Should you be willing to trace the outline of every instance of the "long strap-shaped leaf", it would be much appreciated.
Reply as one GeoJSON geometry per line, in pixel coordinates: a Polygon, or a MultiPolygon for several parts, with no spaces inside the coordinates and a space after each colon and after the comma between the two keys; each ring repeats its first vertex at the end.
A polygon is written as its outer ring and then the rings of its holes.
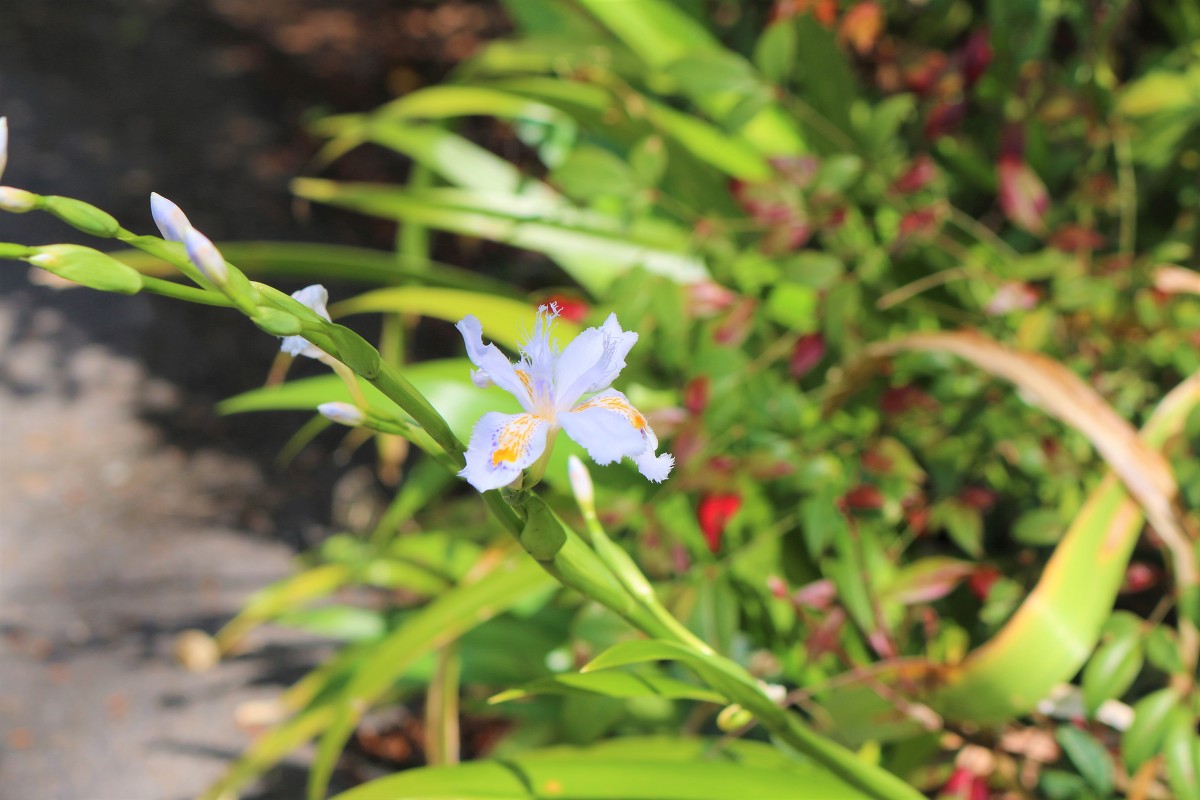
{"type": "Polygon", "coordinates": [[[1190,411],[1200,404],[1200,372],[1190,377],[1166,395],[1138,437],[1093,390],[1058,363],[1039,355],[1017,353],[974,333],[921,334],[870,349],[871,362],[906,350],[951,352],[963,356],[992,373],[1012,380],[1049,412],[1089,436],[1113,470],[1096,487],[1054,553],[1034,590],[1000,632],[957,665],[948,666],[917,660],[881,665],[859,683],[829,692],[821,701],[840,737],[852,741],[910,735],[917,724],[874,690],[879,684],[910,692],[946,718],[993,723],[1028,712],[1055,687],[1074,676],[1098,642],[1103,623],[1109,616],[1130,554],[1143,527],[1145,505],[1130,486],[1173,519],[1174,480],[1159,450],[1181,430],[1190,411]]]}

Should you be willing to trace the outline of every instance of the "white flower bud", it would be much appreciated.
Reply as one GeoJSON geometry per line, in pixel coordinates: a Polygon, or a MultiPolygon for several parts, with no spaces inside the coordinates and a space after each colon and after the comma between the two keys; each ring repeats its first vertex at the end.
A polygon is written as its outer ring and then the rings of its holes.
{"type": "Polygon", "coordinates": [[[0,176],[1,178],[7,165],[8,149],[8,126],[6,117],[0,117],[0,176]]]}
{"type": "Polygon", "coordinates": [[[366,421],[366,417],[362,410],[352,404],[344,402],[328,402],[319,405],[318,410],[322,415],[334,422],[351,427],[359,427],[366,421]]]}
{"type": "Polygon", "coordinates": [[[208,280],[218,287],[224,286],[228,281],[229,276],[227,266],[224,258],[212,242],[205,236],[189,226],[184,235],[183,242],[190,260],[208,280]]]}
{"type": "Polygon", "coordinates": [[[586,515],[594,514],[594,486],[588,469],[576,455],[572,454],[568,458],[568,475],[572,491],[581,509],[586,515]]]}
{"type": "Polygon", "coordinates": [[[16,213],[23,213],[34,210],[37,206],[38,196],[28,191],[6,186],[0,186],[0,210],[16,213]]]}
{"type": "Polygon", "coordinates": [[[184,242],[187,231],[191,229],[190,222],[177,204],[156,193],[152,193],[150,201],[153,218],[164,239],[176,242],[184,242]]]}

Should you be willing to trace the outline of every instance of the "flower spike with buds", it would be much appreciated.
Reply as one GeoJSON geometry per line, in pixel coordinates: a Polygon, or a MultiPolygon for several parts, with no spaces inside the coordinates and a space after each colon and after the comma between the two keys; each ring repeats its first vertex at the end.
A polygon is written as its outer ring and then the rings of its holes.
{"type": "Polygon", "coordinates": [[[477,387],[496,385],[515,395],[525,412],[518,414],[487,413],[475,426],[460,475],[480,491],[500,488],[514,482],[524,469],[544,459],[552,433],[562,428],[601,466],[629,457],[645,477],[657,483],[665,480],[675,461],[670,454],[655,455],[659,442],[644,417],[622,393],[608,387],[625,366],[624,358],[638,338],[637,333],[623,331],[612,313],[600,328],[588,328],[561,350],[551,340],[551,326],[559,310],[553,305],[539,308],[534,331],[521,349],[521,361],[514,365],[493,344],[483,345],[481,322],[470,314],[457,324],[472,362],[479,368],[470,375],[477,387]]]}

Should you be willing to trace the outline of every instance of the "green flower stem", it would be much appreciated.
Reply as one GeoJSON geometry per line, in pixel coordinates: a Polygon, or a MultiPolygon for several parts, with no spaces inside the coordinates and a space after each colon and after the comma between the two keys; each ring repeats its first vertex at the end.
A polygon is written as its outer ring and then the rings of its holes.
{"type": "Polygon", "coordinates": [[[205,305],[224,307],[234,307],[232,302],[224,295],[211,290],[181,284],[174,281],[154,277],[143,274],[142,278],[143,288],[152,293],[172,298],[205,305]]]}

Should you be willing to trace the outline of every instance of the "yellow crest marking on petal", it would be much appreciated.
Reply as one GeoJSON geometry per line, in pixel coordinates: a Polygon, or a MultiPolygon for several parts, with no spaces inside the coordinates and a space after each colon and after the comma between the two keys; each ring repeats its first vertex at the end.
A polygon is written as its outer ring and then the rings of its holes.
{"type": "Polygon", "coordinates": [[[646,430],[647,422],[641,413],[620,397],[612,395],[594,397],[576,406],[575,410],[580,411],[590,408],[603,408],[622,415],[639,431],[646,430]]]}
{"type": "Polygon", "coordinates": [[[516,369],[515,372],[518,378],[528,393],[532,398],[533,392],[533,387],[532,378],[527,371],[520,369],[516,369]]]}
{"type": "Polygon", "coordinates": [[[543,420],[534,414],[520,414],[511,419],[500,431],[496,448],[492,454],[492,464],[494,468],[504,462],[514,462],[524,453],[528,450],[530,440],[539,423],[543,420]]]}

